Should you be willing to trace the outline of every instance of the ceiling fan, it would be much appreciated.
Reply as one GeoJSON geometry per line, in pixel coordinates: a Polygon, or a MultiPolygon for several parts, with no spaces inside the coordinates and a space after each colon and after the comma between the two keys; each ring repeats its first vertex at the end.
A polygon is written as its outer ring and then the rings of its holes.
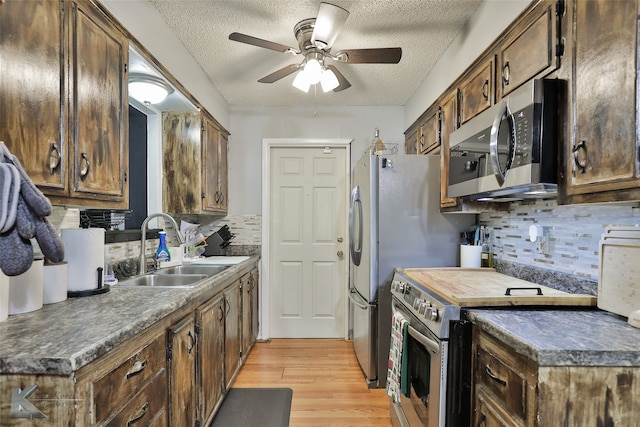
{"type": "Polygon", "coordinates": [[[274,42],[235,32],[229,35],[230,40],[244,43],[296,56],[305,56],[301,63],[288,65],[258,80],[261,83],[273,83],[295,72],[300,71],[294,80],[293,86],[307,93],[310,86],[320,82],[324,92],[332,91],[337,92],[348,88],[352,85],[335,66],[326,62],[330,60],[351,64],[367,63],[372,64],[394,64],[399,62],[402,55],[401,47],[385,48],[351,49],[339,51],[335,54],[331,53],[331,49],[342,27],[349,15],[348,11],[338,6],[329,3],[321,2],[317,17],[305,19],[297,23],[294,27],[294,33],[298,43],[298,49],[274,42]]]}

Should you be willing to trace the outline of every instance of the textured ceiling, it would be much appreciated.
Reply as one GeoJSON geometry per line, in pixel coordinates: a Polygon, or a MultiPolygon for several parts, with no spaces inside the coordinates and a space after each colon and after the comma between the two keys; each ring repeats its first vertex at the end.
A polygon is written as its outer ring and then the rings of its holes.
{"type": "Polygon", "coordinates": [[[257,80],[284,66],[301,62],[303,57],[286,55],[278,52],[228,40],[229,33],[237,32],[298,48],[293,29],[296,23],[303,19],[316,17],[321,0],[149,0],[206,73],[228,103],[233,106],[299,105],[306,104],[333,105],[404,105],[479,5],[479,0],[333,0],[332,3],[348,10],[350,15],[335,42],[332,50],[386,47],[402,47],[403,53],[400,64],[345,64],[332,61],[353,86],[341,92],[323,93],[319,86],[305,94],[291,86],[295,73],[271,84],[258,83],[257,80]]]}

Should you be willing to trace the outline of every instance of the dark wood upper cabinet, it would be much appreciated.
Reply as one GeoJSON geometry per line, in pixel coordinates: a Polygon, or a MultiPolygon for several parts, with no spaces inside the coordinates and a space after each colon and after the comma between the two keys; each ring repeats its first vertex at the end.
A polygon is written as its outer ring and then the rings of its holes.
{"type": "Polygon", "coordinates": [[[55,204],[121,207],[128,207],[128,114],[126,65],[128,60],[128,40],[110,18],[94,3],[87,0],[67,1],[36,0],[32,1],[9,0],[0,7],[0,107],[0,138],[20,160],[29,176],[55,204]]]}
{"type": "Polygon", "coordinates": [[[67,114],[66,91],[66,63],[62,59],[66,49],[66,36],[62,1],[36,0],[32,1],[8,0],[0,8],[0,95],[0,138],[17,157],[34,183],[49,194],[67,195],[67,164],[68,147],[65,132],[67,114]]]}
{"type": "Polygon", "coordinates": [[[76,2],[72,3],[71,27],[71,56],[70,65],[72,109],[70,125],[74,167],[72,197],[123,200],[128,203],[128,187],[126,183],[128,168],[128,105],[126,65],[128,61],[128,42],[124,35],[117,29],[91,3],[76,2]]]}
{"type": "Polygon", "coordinates": [[[558,31],[561,17],[564,12],[564,2],[544,1],[529,14],[510,31],[501,45],[497,57],[497,85],[498,91],[497,98],[500,99],[519,87],[524,83],[537,76],[545,76],[559,67],[563,46],[558,36],[558,31]]]}
{"type": "Polygon", "coordinates": [[[637,0],[622,0],[613,2],[605,0],[577,1],[574,6],[575,19],[574,52],[575,59],[572,88],[573,104],[574,132],[565,147],[566,191],[565,203],[577,203],[593,201],[619,201],[640,199],[637,120],[638,26],[639,9],[637,0]]]}
{"type": "Polygon", "coordinates": [[[463,124],[487,109],[494,103],[494,60],[493,56],[489,56],[486,60],[468,71],[466,75],[462,78],[457,86],[458,96],[459,119],[460,119],[459,125],[463,124]]]}

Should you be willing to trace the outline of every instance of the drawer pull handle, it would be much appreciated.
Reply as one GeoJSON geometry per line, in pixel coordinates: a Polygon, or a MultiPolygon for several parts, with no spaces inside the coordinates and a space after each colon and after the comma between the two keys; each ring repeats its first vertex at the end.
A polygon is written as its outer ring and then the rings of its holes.
{"type": "Polygon", "coordinates": [[[191,354],[196,345],[196,341],[194,336],[191,331],[187,332],[191,342],[191,346],[192,347],[188,348],[188,354],[191,354]]]}
{"type": "Polygon", "coordinates": [[[218,319],[220,323],[222,323],[225,316],[224,313],[224,309],[222,305],[220,305],[218,306],[219,312],[219,317],[218,319]]]}
{"type": "Polygon", "coordinates": [[[59,167],[61,163],[61,156],[60,151],[55,142],[51,142],[49,152],[49,165],[51,174],[53,174],[59,167]]]}
{"type": "Polygon", "coordinates": [[[481,425],[485,424],[486,420],[486,415],[483,413],[481,413],[479,417],[478,421],[476,425],[476,427],[480,427],[481,425]]]}
{"type": "Polygon", "coordinates": [[[136,361],[133,366],[133,369],[126,374],[126,378],[128,379],[139,374],[145,369],[147,365],[147,361],[145,360],[143,361],[136,361]]]}
{"type": "Polygon", "coordinates": [[[540,287],[510,287],[512,288],[507,288],[505,294],[506,296],[510,296],[512,290],[517,290],[515,291],[522,290],[531,290],[536,291],[536,295],[541,296],[543,295],[542,291],[540,287]]]}
{"type": "Polygon", "coordinates": [[[90,170],[90,163],[86,153],[81,153],[81,158],[79,162],[79,163],[83,164],[82,165],[80,169],[80,179],[84,181],[87,177],[90,170]]]}
{"type": "Polygon", "coordinates": [[[140,412],[140,414],[128,420],[126,425],[129,427],[136,422],[146,415],[147,412],[149,407],[149,403],[147,402],[141,407],[140,412]]]}
{"type": "Polygon", "coordinates": [[[507,384],[508,383],[504,380],[498,377],[493,373],[488,365],[485,366],[485,371],[488,376],[493,380],[503,386],[506,386],[507,384]]]}

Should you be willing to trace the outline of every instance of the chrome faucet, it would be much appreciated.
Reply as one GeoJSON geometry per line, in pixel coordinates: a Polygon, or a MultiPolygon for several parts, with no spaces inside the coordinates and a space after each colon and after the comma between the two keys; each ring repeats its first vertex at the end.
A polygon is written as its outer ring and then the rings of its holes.
{"type": "Polygon", "coordinates": [[[179,228],[174,218],[167,214],[163,213],[154,213],[146,217],[142,224],[141,229],[141,241],[138,274],[146,274],[146,231],[148,224],[150,220],[157,217],[161,217],[170,222],[173,226],[175,230],[180,244],[186,243],[179,230],[179,228]]]}

